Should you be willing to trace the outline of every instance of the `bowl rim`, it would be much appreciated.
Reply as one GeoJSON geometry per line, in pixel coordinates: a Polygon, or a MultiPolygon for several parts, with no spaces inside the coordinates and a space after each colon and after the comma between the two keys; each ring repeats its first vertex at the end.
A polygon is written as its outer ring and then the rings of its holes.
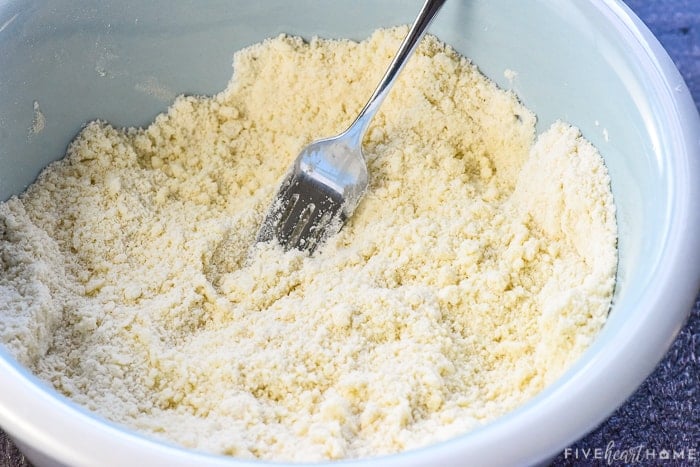
{"type": "MultiPolygon", "coordinates": [[[[700,184],[693,183],[693,175],[700,173],[700,120],[697,109],[681,76],[671,59],[656,38],[630,8],[618,0],[591,0],[590,4],[606,23],[626,38],[654,85],[668,103],[663,119],[668,122],[663,138],[677,157],[667,176],[671,177],[669,211],[671,218],[664,236],[663,254],[664,262],[657,265],[657,287],[644,291],[636,319],[627,332],[614,343],[609,342],[589,351],[557,381],[521,407],[473,431],[449,440],[407,452],[358,460],[323,462],[315,465],[362,465],[378,461],[387,466],[451,464],[465,458],[474,464],[535,464],[549,459],[599,424],[639,386],[665,354],[689,313],[700,287],[700,262],[688,261],[688,252],[700,251],[700,210],[694,208],[691,200],[700,199],[700,184]],[[590,392],[599,393],[595,398],[585,398],[590,392]],[[576,404],[576,400],[586,400],[589,405],[576,404]],[[552,432],[558,433],[556,439],[547,435],[552,432]]],[[[136,433],[97,416],[58,393],[23,367],[0,347],[0,382],[4,395],[0,402],[0,419],[3,427],[32,460],[48,457],[69,465],[94,465],[95,460],[108,455],[115,466],[133,462],[172,466],[187,465],[236,466],[286,465],[278,462],[253,461],[193,451],[136,433]]]]}

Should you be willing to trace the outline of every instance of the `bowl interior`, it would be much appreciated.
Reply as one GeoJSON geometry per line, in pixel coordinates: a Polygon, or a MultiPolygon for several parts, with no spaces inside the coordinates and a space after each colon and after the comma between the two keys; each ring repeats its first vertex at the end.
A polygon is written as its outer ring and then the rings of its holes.
{"type": "MultiPolygon", "coordinates": [[[[198,8],[178,3],[125,1],[94,4],[53,0],[35,8],[12,2],[0,12],[0,55],[4,66],[0,67],[0,136],[0,200],[22,191],[47,163],[63,156],[66,145],[86,121],[99,118],[120,126],[146,125],[180,93],[211,94],[223,89],[231,75],[231,57],[235,50],[282,32],[305,36],[365,38],[377,27],[409,23],[421,2],[400,0],[338,2],[269,0],[265,2],[214,2],[198,8]],[[39,111],[46,122],[40,132],[32,129],[39,111]]],[[[530,2],[526,7],[519,0],[449,2],[430,30],[474,61],[485,74],[506,89],[512,89],[538,115],[540,131],[559,118],[574,124],[601,150],[611,174],[620,227],[620,278],[617,293],[618,303],[628,292],[625,284],[647,282],[658,254],[665,211],[668,178],[654,133],[656,104],[634,56],[620,43],[619,30],[601,27],[601,11],[588,6],[547,1],[530,2]],[[517,73],[506,78],[506,69],[517,73]]]]}
{"type": "MultiPolygon", "coordinates": [[[[417,0],[271,1],[257,2],[218,0],[205,3],[130,0],[97,2],[50,0],[40,3],[17,1],[2,2],[0,11],[0,200],[21,192],[47,163],[63,156],[66,146],[85,122],[99,118],[120,126],[146,125],[179,94],[211,94],[223,89],[231,75],[232,52],[278,33],[362,39],[378,27],[409,23],[422,3],[417,0]],[[43,118],[43,129],[36,126],[39,113],[43,118]]],[[[648,50],[648,44],[639,43],[630,24],[617,18],[626,8],[615,2],[578,2],[502,0],[449,1],[430,30],[474,61],[487,76],[518,95],[538,116],[541,131],[560,118],[575,125],[599,148],[611,175],[619,222],[619,275],[611,317],[593,349],[584,358],[581,368],[622,334],[631,321],[660,264],[667,241],[674,192],[672,180],[680,169],[668,154],[676,131],[666,96],[669,85],[653,70],[651,58],[640,59],[648,50]]]]}

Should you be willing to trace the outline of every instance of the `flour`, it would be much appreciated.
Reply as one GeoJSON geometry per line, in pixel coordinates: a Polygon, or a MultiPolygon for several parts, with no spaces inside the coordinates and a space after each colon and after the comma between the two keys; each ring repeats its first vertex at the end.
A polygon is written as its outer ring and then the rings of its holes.
{"type": "Polygon", "coordinates": [[[598,153],[575,128],[559,122],[536,138],[535,117],[511,93],[499,90],[465,59],[433,37],[426,37],[372,124],[364,145],[371,176],[369,191],[345,228],[312,256],[266,244],[251,249],[259,224],[281,179],[299,150],[314,139],[339,133],[353,120],[385,69],[407,29],[380,30],[361,43],[280,36],[236,53],[233,79],[225,90],[212,98],[181,97],[148,128],[119,130],[103,122],[90,123],[69,147],[66,158],[49,166],[25,193],[0,205],[0,339],[19,361],[74,401],[116,422],[187,447],[248,458],[302,461],[363,457],[411,449],[465,433],[519,406],[560,376],[589,345],[605,321],[612,295],[616,262],[616,228],[608,175],[598,153]]]}
{"type": "Polygon", "coordinates": [[[42,112],[38,101],[33,101],[33,109],[34,113],[33,116],[32,125],[30,129],[30,135],[36,135],[40,133],[44,130],[46,124],[46,120],[44,115],[42,112]]]}

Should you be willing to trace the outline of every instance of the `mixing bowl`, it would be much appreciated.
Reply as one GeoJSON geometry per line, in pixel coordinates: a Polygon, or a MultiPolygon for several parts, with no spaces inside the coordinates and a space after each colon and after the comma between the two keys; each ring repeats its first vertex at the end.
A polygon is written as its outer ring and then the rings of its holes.
{"type": "MultiPolygon", "coordinates": [[[[599,423],[633,392],[664,354],[684,320],[700,285],[700,211],[691,204],[700,197],[697,181],[700,171],[700,129],[697,113],[679,73],[650,32],[621,2],[612,0],[561,2],[557,0],[450,0],[430,30],[469,58],[488,76],[504,87],[512,89],[539,117],[539,130],[560,118],[578,126],[603,155],[611,177],[619,224],[619,274],[609,321],[588,351],[555,383],[524,406],[473,432],[423,449],[345,465],[449,465],[530,464],[546,461],[599,423]]],[[[4,0],[0,2],[0,200],[21,192],[50,161],[61,158],[67,145],[84,123],[98,117],[119,126],[146,125],[180,93],[211,94],[223,89],[231,75],[231,57],[235,50],[282,32],[310,36],[365,38],[374,28],[409,23],[421,2],[405,0],[265,1],[164,1],[4,0]]],[[[112,424],[75,405],[31,375],[0,348],[0,423],[35,465],[261,465],[228,458],[197,453],[152,440],[112,424]]]]}

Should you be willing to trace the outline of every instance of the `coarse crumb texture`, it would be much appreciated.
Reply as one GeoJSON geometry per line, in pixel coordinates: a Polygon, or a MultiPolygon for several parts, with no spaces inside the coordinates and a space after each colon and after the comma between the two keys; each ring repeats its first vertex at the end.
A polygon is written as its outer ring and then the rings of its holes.
{"type": "Polygon", "coordinates": [[[0,339],[18,360],[68,397],[114,421],[188,447],[249,458],[301,461],[364,457],[415,448],[464,433],[521,405],[554,380],[581,355],[605,322],[613,290],[616,261],[616,223],[607,172],[597,151],[570,125],[558,123],[536,138],[534,117],[512,93],[500,90],[465,59],[430,35],[423,42],[372,124],[364,145],[371,176],[369,191],[347,226],[312,257],[267,244],[251,248],[259,224],[279,182],[299,150],[311,140],[338,133],[352,121],[383,72],[407,28],[380,30],[363,42],[277,37],[235,53],[233,78],[225,90],[212,98],[181,97],[148,128],[119,130],[99,121],[88,125],[69,147],[66,158],[49,166],[25,193],[0,205],[0,339]]]}

